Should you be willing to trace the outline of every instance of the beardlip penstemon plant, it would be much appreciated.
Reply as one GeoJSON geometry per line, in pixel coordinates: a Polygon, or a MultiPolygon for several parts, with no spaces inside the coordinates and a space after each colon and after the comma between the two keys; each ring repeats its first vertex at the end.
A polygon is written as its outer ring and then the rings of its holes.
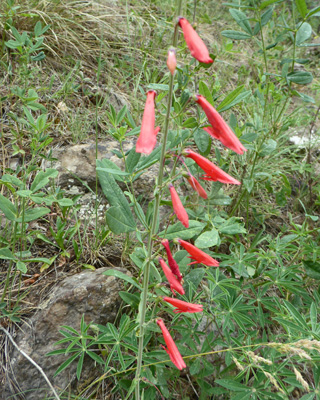
{"type": "MultiPolygon", "coordinates": [[[[143,289],[140,302],[138,320],[139,344],[135,382],[135,398],[140,400],[140,384],[143,355],[150,267],[153,256],[153,244],[156,239],[160,201],[165,187],[163,183],[164,177],[164,165],[173,91],[174,76],[177,63],[175,49],[178,39],[178,28],[181,27],[185,41],[193,57],[201,63],[212,64],[213,60],[210,56],[207,47],[188,21],[184,18],[179,16],[177,20],[173,37],[173,47],[168,50],[167,65],[170,72],[170,76],[167,112],[161,142],[162,146],[160,160],[159,172],[156,184],[153,218],[149,232],[147,251],[148,256],[143,273],[143,289]]],[[[239,154],[243,154],[246,150],[224,120],[203,95],[195,95],[194,100],[204,111],[211,125],[204,129],[213,137],[217,139],[227,147],[239,154]]],[[[147,92],[147,98],[141,126],[141,130],[136,147],[136,152],[144,154],[150,154],[156,145],[156,134],[160,131],[159,127],[155,128],[155,91],[151,90],[147,92]]],[[[182,156],[190,158],[206,173],[201,179],[211,181],[218,181],[222,183],[240,185],[241,183],[219,168],[206,158],[190,149],[183,149],[182,156]]],[[[179,295],[184,295],[183,280],[177,263],[171,253],[168,240],[164,238],[161,242],[166,251],[169,265],[160,256],[159,263],[169,283],[173,296],[179,295]]],[[[186,364],[162,319],[155,319],[162,332],[167,348],[163,347],[169,355],[172,362],[180,370],[186,368],[186,364]]],[[[175,243],[179,244],[190,254],[190,258],[195,260],[189,264],[203,264],[209,267],[218,267],[220,263],[200,249],[185,240],[175,239],[175,243]]],[[[189,225],[188,215],[172,183],[168,183],[174,212],[181,223],[188,229],[189,225]]],[[[164,301],[176,307],[174,313],[194,313],[203,311],[203,306],[199,304],[192,304],[175,298],[163,297],[164,301]]],[[[189,172],[182,171],[182,174],[203,199],[207,199],[207,194],[202,186],[189,172]]],[[[181,0],[178,0],[178,16],[181,11],[181,0]]],[[[181,155],[177,153],[178,159],[182,159],[181,155]]]]}

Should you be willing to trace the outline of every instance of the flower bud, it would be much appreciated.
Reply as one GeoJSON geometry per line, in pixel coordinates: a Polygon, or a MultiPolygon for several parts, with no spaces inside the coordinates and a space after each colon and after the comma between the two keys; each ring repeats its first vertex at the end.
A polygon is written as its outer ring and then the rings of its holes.
{"type": "Polygon", "coordinates": [[[172,75],[174,75],[175,70],[177,65],[176,55],[176,51],[174,48],[170,48],[168,51],[167,60],[167,64],[168,68],[172,75]]]}

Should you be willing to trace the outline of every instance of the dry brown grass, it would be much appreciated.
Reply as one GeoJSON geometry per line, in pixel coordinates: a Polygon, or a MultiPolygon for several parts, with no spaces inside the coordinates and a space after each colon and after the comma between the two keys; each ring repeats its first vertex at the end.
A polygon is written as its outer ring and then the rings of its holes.
{"type": "MultiPolygon", "coordinates": [[[[152,29],[149,24],[151,12],[146,4],[141,1],[139,8],[135,7],[134,12],[123,2],[116,2],[112,0],[100,2],[99,1],[43,0],[38,1],[32,0],[19,0],[19,6],[12,19],[12,24],[21,32],[25,31],[32,32],[35,25],[39,20],[44,25],[50,25],[50,29],[46,32],[44,44],[48,62],[54,63],[55,68],[61,63],[65,68],[71,60],[80,59],[88,67],[96,67],[100,53],[103,60],[108,63],[108,71],[112,74],[112,68],[115,58],[134,53],[135,58],[144,57],[143,51],[139,51],[140,45],[150,34],[152,29]]],[[[8,8],[4,0],[0,5],[0,14],[4,15],[0,21],[0,32],[5,40],[12,38],[9,30],[5,28],[8,17],[8,8]]]]}

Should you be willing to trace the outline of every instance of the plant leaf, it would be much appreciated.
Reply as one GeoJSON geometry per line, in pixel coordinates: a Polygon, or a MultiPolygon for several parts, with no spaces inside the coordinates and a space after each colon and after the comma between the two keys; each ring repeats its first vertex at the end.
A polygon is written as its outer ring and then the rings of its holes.
{"type": "Polygon", "coordinates": [[[206,153],[210,151],[212,141],[210,135],[202,129],[196,129],[193,136],[196,144],[201,154],[202,153],[206,153]]]}
{"type": "Polygon", "coordinates": [[[108,168],[96,167],[97,171],[101,171],[106,172],[113,175],[126,176],[130,175],[130,173],[123,171],[119,169],[112,169],[108,168]]]}
{"type": "Polygon", "coordinates": [[[2,259],[15,260],[15,256],[14,255],[9,248],[1,248],[0,251],[0,259],[2,259]]]}
{"type": "Polygon", "coordinates": [[[213,228],[212,230],[204,232],[197,238],[195,242],[195,246],[201,249],[204,248],[208,248],[212,246],[215,246],[220,244],[220,238],[219,233],[217,229],[213,228]]]}
{"type": "Polygon", "coordinates": [[[262,1],[260,5],[260,10],[262,10],[270,5],[275,3],[279,3],[283,1],[284,0],[264,0],[266,1],[262,1]]]}
{"type": "Polygon", "coordinates": [[[320,280],[320,263],[316,262],[315,262],[312,260],[304,260],[303,263],[306,273],[308,276],[314,279],[320,280]]]}
{"type": "Polygon", "coordinates": [[[240,10],[231,8],[229,11],[231,15],[240,27],[244,30],[251,36],[252,34],[252,30],[248,19],[246,15],[241,11],[240,10]]]}
{"type": "Polygon", "coordinates": [[[215,382],[224,387],[228,389],[236,392],[243,391],[250,391],[251,393],[251,388],[247,387],[244,385],[234,380],[228,379],[219,379],[215,380],[215,382]]]}
{"type": "Polygon", "coordinates": [[[137,153],[134,146],[133,150],[132,148],[126,158],[126,163],[127,171],[131,173],[133,172],[140,159],[141,155],[141,153],[137,153]]]}
{"type": "Polygon", "coordinates": [[[120,291],[119,294],[121,298],[124,302],[128,304],[132,307],[136,308],[139,306],[140,298],[138,295],[139,294],[134,294],[122,291],[120,291]]]}
{"type": "Polygon", "coordinates": [[[85,352],[82,352],[82,353],[79,359],[77,367],[76,374],[78,381],[80,380],[83,364],[85,352]]]}
{"type": "Polygon", "coordinates": [[[13,203],[1,194],[0,195],[0,208],[4,214],[7,219],[11,221],[15,221],[16,220],[17,210],[13,203]]]}
{"type": "Polygon", "coordinates": [[[190,239],[195,236],[200,234],[203,229],[205,226],[205,224],[195,220],[190,220],[189,223],[189,228],[187,229],[179,222],[175,224],[170,226],[165,232],[165,230],[159,233],[159,237],[164,237],[169,240],[171,240],[175,238],[179,238],[185,240],[190,239]]]}
{"type": "Polygon", "coordinates": [[[293,71],[295,72],[291,72],[286,76],[287,80],[297,84],[304,85],[311,83],[313,79],[313,75],[310,72],[306,71],[293,71]]]}
{"type": "Polygon", "coordinates": [[[310,24],[306,22],[304,22],[300,27],[296,34],[296,43],[298,46],[311,37],[312,32],[312,28],[310,24]]]}
{"type": "MultiPolygon", "coordinates": [[[[103,191],[110,205],[120,209],[119,220],[123,221],[122,215],[125,217],[125,225],[129,226],[132,232],[135,228],[136,224],[132,215],[130,207],[128,202],[125,196],[113,177],[113,176],[109,174],[102,171],[98,171],[98,177],[103,191]]],[[[118,218],[114,210],[110,212],[110,218],[118,218]]],[[[97,167],[104,167],[103,161],[97,160],[97,167]]],[[[128,230],[125,231],[128,232],[128,230]]]]}
{"type": "Polygon", "coordinates": [[[310,11],[307,15],[306,18],[310,18],[312,16],[320,16],[320,6],[318,6],[316,7],[311,10],[310,11]]]}
{"type": "Polygon", "coordinates": [[[297,8],[302,18],[306,18],[305,17],[308,12],[308,9],[305,0],[295,0],[297,8]]]}
{"type": "Polygon", "coordinates": [[[307,331],[309,330],[308,324],[306,322],[298,310],[289,302],[285,300],[284,299],[284,303],[286,307],[296,322],[297,323],[304,329],[307,331]]]}
{"type": "Polygon", "coordinates": [[[142,290],[141,286],[134,280],[129,275],[125,274],[120,271],[113,269],[111,269],[104,272],[103,271],[103,275],[109,276],[113,276],[118,278],[124,280],[134,286],[140,290],[142,290]]]}
{"type": "Polygon", "coordinates": [[[212,105],[214,104],[214,101],[211,93],[207,85],[202,81],[200,81],[199,84],[199,93],[205,97],[208,102],[212,105]]]}
{"type": "Polygon", "coordinates": [[[17,269],[23,273],[27,273],[27,267],[25,263],[21,261],[17,261],[16,265],[17,269]]]}
{"type": "Polygon", "coordinates": [[[220,112],[225,111],[242,101],[252,92],[248,91],[242,92],[244,88],[244,85],[241,85],[234,90],[225,97],[222,102],[218,105],[217,110],[218,111],[220,112]]]}
{"type": "Polygon", "coordinates": [[[126,216],[122,211],[124,210],[119,207],[113,206],[108,209],[106,215],[106,221],[111,231],[116,234],[131,232],[135,230],[135,223],[134,226],[130,220],[129,222],[126,216]]]}
{"type": "Polygon", "coordinates": [[[252,36],[247,33],[241,32],[242,31],[228,30],[226,30],[221,32],[221,34],[225,37],[235,40],[243,40],[250,39],[252,36]]]}
{"type": "Polygon", "coordinates": [[[42,217],[50,212],[50,209],[49,209],[45,207],[35,207],[37,208],[30,209],[25,212],[24,219],[23,219],[21,215],[20,217],[16,219],[16,222],[20,222],[24,221],[25,222],[29,222],[37,219],[42,217]]]}
{"type": "Polygon", "coordinates": [[[273,13],[273,9],[272,7],[270,8],[263,13],[261,17],[261,25],[262,27],[266,25],[272,17],[273,13]]]}
{"type": "Polygon", "coordinates": [[[80,352],[79,352],[75,354],[68,359],[62,364],[60,366],[56,371],[54,375],[55,376],[56,376],[60,373],[72,363],[80,354],[80,352]]]}

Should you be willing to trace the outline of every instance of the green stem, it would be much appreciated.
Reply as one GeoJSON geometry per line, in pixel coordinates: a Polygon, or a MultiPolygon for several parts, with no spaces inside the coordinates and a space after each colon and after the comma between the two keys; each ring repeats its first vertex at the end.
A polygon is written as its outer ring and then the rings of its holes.
{"type": "MultiPolygon", "coordinates": [[[[95,186],[95,241],[96,239],[95,247],[97,243],[98,233],[98,173],[96,169],[95,186]]],[[[97,103],[98,99],[98,96],[96,96],[96,100],[95,121],[95,160],[97,163],[98,155],[98,107],[97,103]]]]}
{"type": "Polygon", "coordinates": [[[238,200],[236,202],[235,206],[233,207],[231,212],[230,213],[230,217],[232,217],[237,209],[244,196],[246,192],[244,189],[241,193],[240,197],[238,196],[237,195],[238,200]]]}
{"type": "Polygon", "coordinates": [[[196,13],[197,4],[197,0],[194,0],[194,4],[193,15],[193,25],[195,23],[196,13]]]}
{"type": "Polygon", "coordinates": [[[20,251],[20,261],[21,259],[21,252],[25,250],[26,248],[26,237],[25,214],[25,209],[26,201],[24,197],[22,200],[22,217],[21,230],[21,234],[20,251]]]}
{"type": "MultiPolygon", "coordinates": [[[[97,164],[98,154],[98,110],[100,106],[101,102],[101,96],[99,96],[99,94],[98,89],[97,90],[96,96],[95,113],[95,161],[97,164]]],[[[98,173],[96,169],[95,184],[95,248],[97,248],[98,236],[98,173]]],[[[103,37],[103,33],[101,33],[101,38],[99,56],[98,62],[97,77],[97,87],[99,89],[99,84],[102,66],[102,53],[103,37]]]]}
{"type": "Polygon", "coordinates": [[[289,96],[287,96],[282,108],[281,109],[276,119],[274,124],[275,128],[276,130],[277,128],[278,122],[280,119],[284,111],[289,99],[289,96]]]}
{"type": "MultiPolygon", "coordinates": [[[[129,178],[129,183],[125,182],[127,189],[132,195],[132,200],[135,206],[134,210],[136,214],[136,215],[143,226],[147,229],[148,229],[144,216],[141,212],[138,206],[138,202],[136,198],[134,189],[133,184],[133,179],[131,175],[129,178]],[[130,189],[129,187],[130,184],[130,189]]],[[[122,155],[124,161],[125,167],[125,172],[129,172],[126,159],[125,154],[123,147],[123,143],[121,139],[120,144],[120,151],[122,155]]]]}
{"type": "MultiPolygon", "coordinates": [[[[150,269],[153,247],[154,236],[156,232],[158,219],[161,194],[161,190],[163,179],[164,167],[166,148],[170,117],[172,99],[173,95],[173,90],[174,76],[170,74],[169,90],[166,116],[164,129],[164,133],[162,139],[162,145],[159,170],[157,182],[153,218],[149,234],[147,247],[148,251],[147,256],[147,262],[144,271],[142,296],[139,307],[140,311],[139,332],[139,345],[137,357],[137,365],[135,378],[136,382],[135,391],[135,399],[140,400],[140,379],[142,363],[142,359],[144,346],[145,320],[147,305],[147,301],[149,282],[150,269]]],[[[178,24],[175,25],[173,40],[173,46],[176,47],[178,39],[178,24]]],[[[177,0],[177,16],[179,16],[181,12],[182,0],[177,0]]]]}
{"type": "MultiPolygon", "coordinates": [[[[318,115],[320,111],[320,105],[319,105],[315,114],[314,119],[310,127],[309,134],[309,141],[307,151],[307,158],[306,163],[310,165],[311,167],[311,160],[312,148],[311,144],[312,138],[312,134],[318,115]]],[[[313,181],[312,179],[311,168],[307,174],[308,178],[307,182],[309,190],[309,207],[313,206],[312,205],[312,185],[313,181]]]]}
{"type": "Polygon", "coordinates": [[[12,268],[13,262],[14,261],[10,260],[9,267],[8,269],[6,278],[5,285],[1,299],[1,302],[3,302],[5,298],[10,281],[10,277],[12,268]]]}
{"type": "MultiPolygon", "coordinates": [[[[270,86],[270,82],[268,72],[268,63],[266,49],[261,20],[261,15],[256,13],[256,17],[258,20],[260,26],[261,38],[261,42],[263,54],[265,70],[265,75],[267,83],[266,91],[265,95],[263,111],[262,125],[264,126],[267,112],[268,105],[268,101],[270,86]]],[[[246,189],[242,189],[242,186],[240,186],[239,190],[231,207],[231,217],[235,213],[238,207],[246,192],[246,189]]],[[[262,139],[255,153],[251,169],[250,175],[250,179],[252,179],[254,172],[256,163],[261,149],[263,144],[268,136],[268,132],[262,137],[262,139]]],[[[251,164],[249,160],[248,165],[251,164]]],[[[242,177],[244,179],[244,173],[242,177]]],[[[250,193],[247,194],[250,196],[250,193]]]]}
{"type": "MultiPolygon", "coordinates": [[[[3,302],[5,298],[9,285],[10,281],[10,277],[13,264],[14,260],[10,260],[9,266],[6,277],[5,285],[1,299],[1,302],[3,302]]],[[[12,245],[13,252],[14,251],[16,243],[17,237],[17,228],[18,224],[16,221],[14,224],[13,240],[12,245]]]]}
{"type": "Polygon", "coordinates": [[[263,53],[265,68],[265,75],[267,82],[267,87],[266,91],[264,107],[263,116],[263,122],[264,122],[266,115],[267,108],[268,102],[269,93],[270,83],[268,72],[268,63],[266,49],[262,26],[261,17],[260,12],[258,18],[259,22],[261,35],[261,40],[263,53]]]}
{"type": "MultiPolygon", "coordinates": [[[[291,67],[291,71],[294,72],[295,61],[296,49],[296,40],[297,30],[295,30],[294,35],[293,52],[292,63],[291,67]]],[[[292,3],[292,12],[293,22],[295,25],[295,5],[293,1],[292,3]]],[[[296,29],[296,24],[295,27],[296,29]]]]}

